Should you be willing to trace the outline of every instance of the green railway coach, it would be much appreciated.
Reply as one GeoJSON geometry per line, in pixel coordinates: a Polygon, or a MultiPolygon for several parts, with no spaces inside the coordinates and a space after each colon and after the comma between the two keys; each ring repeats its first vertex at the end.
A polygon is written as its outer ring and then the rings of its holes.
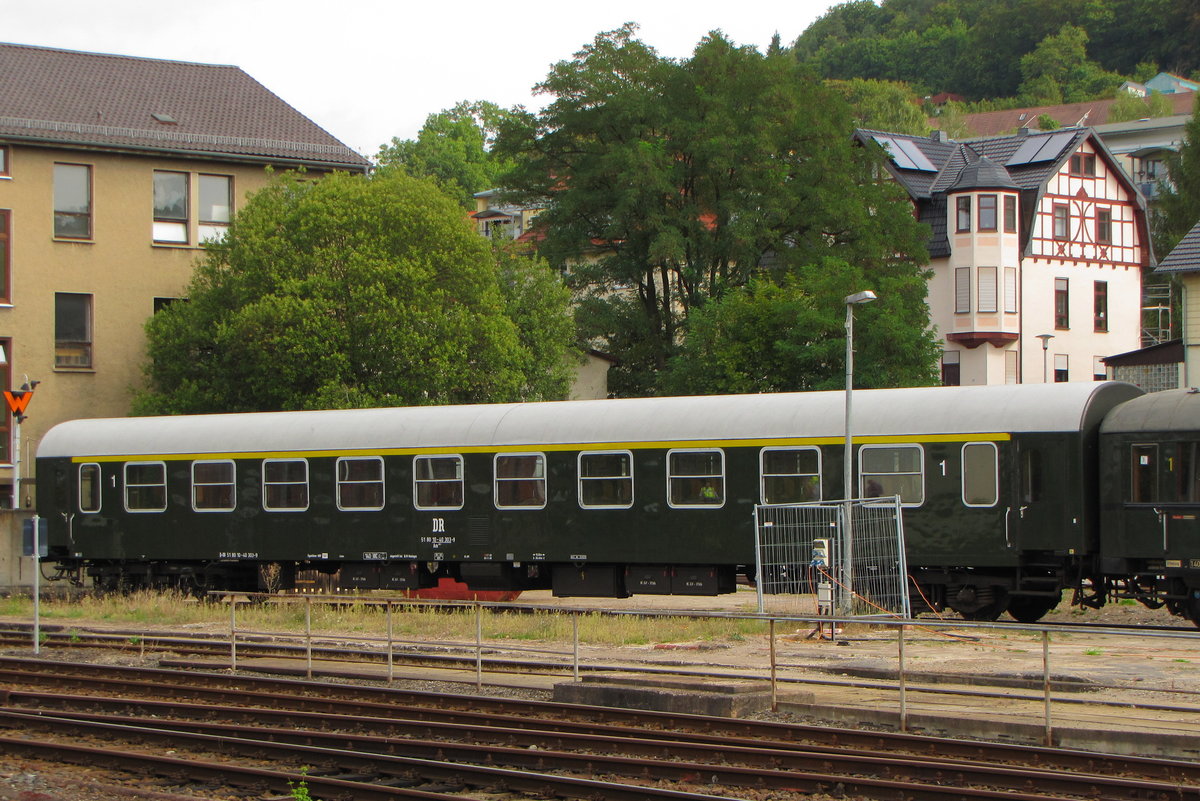
{"type": "MultiPolygon", "coordinates": [[[[46,434],[38,448],[38,510],[49,522],[50,557],[65,578],[91,577],[97,585],[251,589],[293,586],[302,570],[336,574],[342,587],[419,589],[447,576],[482,590],[550,588],[558,595],[624,596],[635,593],[715,594],[733,590],[739,577],[753,580],[754,505],[843,499],[844,392],[803,393],[85,420],[63,423],[46,434]]],[[[1141,392],[1128,384],[1107,383],[865,390],[854,393],[855,496],[899,494],[904,508],[907,560],[928,604],[993,618],[1008,608],[1016,617],[1034,620],[1055,604],[1062,590],[1090,576],[1098,539],[1097,438],[1103,415],[1141,392]]]]}

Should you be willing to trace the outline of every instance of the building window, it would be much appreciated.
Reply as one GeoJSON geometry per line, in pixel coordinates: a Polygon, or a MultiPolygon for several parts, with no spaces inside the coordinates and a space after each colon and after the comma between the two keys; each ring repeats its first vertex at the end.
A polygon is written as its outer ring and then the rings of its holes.
{"type": "Polygon", "coordinates": [[[1112,244],[1112,213],[1110,209],[1097,209],[1096,216],[1096,226],[1095,237],[1098,244],[1112,244]]]}
{"type": "Polygon", "coordinates": [[[943,386],[959,386],[961,382],[960,363],[961,355],[959,351],[947,351],[942,353],[941,364],[941,382],[943,386]]]}
{"type": "Polygon", "coordinates": [[[1005,384],[1014,384],[1018,383],[1019,374],[1018,365],[1018,353],[1014,350],[1005,350],[1004,356],[1005,378],[1005,384]]]}
{"type": "Polygon", "coordinates": [[[1004,270],[1004,287],[1005,307],[1004,309],[1006,313],[1017,313],[1018,309],[1017,301],[1018,295],[1017,269],[1013,267],[1006,267],[1004,270]]]}
{"type": "Polygon", "coordinates": [[[982,266],[977,268],[978,286],[978,311],[982,313],[997,313],[998,290],[997,281],[997,267],[982,266]]]}
{"type": "Polygon", "coordinates": [[[992,232],[997,230],[997,195],[993,194],[981,194],[978,199],[978,231],[992,232]]]}
{"type": "MultiPolygon", "coordinates": [[[[0,464],[11,464],[11,436],[10,421],[14,418],[4,410],[0,410],[0,464]]],[[[5,357],[0,365],[0,390],[8,390],[12,389],[11,378],[11,365],[13,361],[12,339],[0,339],[0,347],[5,357]]]]}
{"type": "Polygon", "coordinates": [[[677,450],[668,452],[668,502],[671,507],[695,507],[716,508],[724,505],[724,466],[723,451],[716,449],[706,450],[677,450]]]}
{"type": "Polygon", "coordinates": [[[92,295],[73,293],[55,293],[55,368],[88,368],[92,366],[92,295]]]}
{"type": "Polygon", "coordinates": [[[820,501],[822,496],[820,478],[820,451],[816,448],[776,449],[768,448],[761,452],[760,474],[761,478],[761,498],[763,504],[789,504],[820,501]]]}
{"type": "Polygon", "coordinates": [[[1108,309],[1107,282],[1103,281],[1094,281],[1094,332],[1108,332],[1108,320],[1107,315],[1108,309]]]}
{"type": "Polygon", "coordinates": [[[384,507],[384,467],[382,457],[343,457],[338,459],[336,464],[337,486],[337,505],[340,511],[378,511],[384,507]]]}
{"type": "Polygon", "coordinates": [[[189,173],[159,171],[155,171],[153,177],[154,202],[153,235],[154,242],[188,243],[188,189],[189,173]]]}
{"type": "Polygon", "coordinates": [[[68,164],[54,164],[54,236],[64,238],[87,239],[92,236],[91,214],[92,210],[91,167],[86,165],[68,164]]]}
{"type": "Polygon", "coordinates": [[[1069,169],[1071,175],[1075,176],[1094,177],[1096,174],[1096,158],[1094,154],[1075,154],[1070,157],[1069,169]]]}
{"type": "Polygon", "coordinates": [[[971,196],[961,196],[956,199],[957,220],[956,225],[956,231],[960,233],[965,232],[970,232],[971,228],[971,196]]]}
{"type": "Polygon", "coordinates": [[[283,511],[296,512],[308,510],[308,478],[307,461],[303,459],[267,459],[262,462],[263,508],[268,511],[283,511]]]}
{"type": "Polygon", "coordinates": [[[132,513],[151,512],[161,512],[166,509],[167,503],[165,462],[132,462],[125,465],[125,510],[132,513]]]}
{"type": "Polygon", "coordinates": [[[859,491],[860,497],[867,498],[899,496],[904,506],[918,506],[923,503],[923,451],[920,445],[863,445],[859,452],[860,462],[859,491]]]}
{"type": "Polygon", "coordinates": [[[86,463],[79,466],[78,502],[80,513],[98,513],[101,509],[101,466],[96,463],[86,463]]]}
{"type": "Polygon", "coordinates": [[[630,508],[633,504],[633,469],[632,454],[628,451],[581,453],[578,458],[579,478],[579,504],[585,508],[630,508]]]}
{"type": "Polygon", "coordinates": [[[1003,204],[1004,210],[1003,218],[1004,220],[1004,231],[1007,233],[1015,233],[1017,230],[1017,196],[1013,195],[1005,195],[1003,204]]]}
{"type": "Polygon", "coordinates": [[[962,498],[964,505],[971,507],[990,507],[996,505],[998,498],[998,451],[995,443],[985,442],[983,443],[966,443],[962,449],[962,498]]]}
{"type": "Polygon", "coordinates": [[[232,197],[232,178],[228,176],[201,174],[198,179],[199,185],[199,242],[222,241],[231,221],[232,197]]]}
{"type": "Polygon", "coordinates": [[[1069,328],[1069,278],[1056,278],[1054,284],[1054,320],[1056,329],[1065,330],[1069,328]]]}
{"type": "Polygon", "coordinates": [[[955,313],[969,313],[971,310],[971,271],[969,267],[955,268],[955,313]]]}
{"type": "Polygon", "coordinates": [[[495,456],[495,504],[497,508],[544,508],[547,500],[547,485],[544,454],[529,454],[499,455],[495,456]]]}
{"type": "Polygon", "coordinates": [[[10,283],[10,270],[11,248],[10,227],[11,211],[0,209],[0,302],[6,302],[11,300],[10,283]]]}
{"type": "Polygon", "coordinates": [[[236,505],[235,472],[234,462],[227,460],[217,461],[197,461],[192,463],[192,502],[193,510],[199,512],[226,512],[233,511],[236,505]]]}
{"type": "Polygon", "coordinates": [[[1069,373],[1068,366],[1069,362],[1067,354],[1056,354],[1054,358],[1054,381],[1057,383],[1064,383],[1069,381],[1069,373]]]}
{"type": "Polygon", "coordinates": [[[1093,359],[1093,377],[1094,381],[1104,381],[1108,380],[1106,365],[1105,366],[1104,357],[1096,356],[1093,359]]]}
{"type": "Polygon", "coordinates": [[[0,176],[10,176],[9,153],[9,147],[6,145],[0,145],[0,176]]]}
{"type": "Polygon", "coordinates": [[[1069,236],[1069,206],[1062,204],[1055,204],[1053,207],[1053,235],[1054,239],[1067,239],[1069,236]]]}
{"type": "Polygon", "coordinates": [[[457,455],[448,456],[416,456],[413,463],[415,505],[417,509],[461,509],[464,503],[463,458],[457,455]]]}

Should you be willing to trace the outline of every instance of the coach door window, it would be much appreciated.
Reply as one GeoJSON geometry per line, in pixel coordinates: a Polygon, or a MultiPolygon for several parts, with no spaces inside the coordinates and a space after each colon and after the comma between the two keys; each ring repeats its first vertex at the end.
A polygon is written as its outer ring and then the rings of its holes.
{"type": "Polygon", "coordinates": [[[1177,493],[1177,501],[1194,503],[1200,501],[1200,465],[1197,460],[1200,456],[1200,443],[1194,442],[1180,442],[1178,448],[1177,464],[1175,466],[1177,493]]]}
{"type": "Polygon", "coordinates": [[[546,487],[545,456],[541,454],[516,454],[512,455],[496,455],[495,460],[495,505],[499,508],[544,508],[546,504],[546,487]]]}
{"type": "Polygon", "coordinates": [[[380,457],[345,457],[337,459],[337,505],[340,510],[353,511],[380,511],[384,505],[384,481],[383,462],[380,457]]]}
{"type": "Polygon", "coordinates": [[[307,462],[303,459],[263,460],[263,508],[269,511],[305,511],[308,507],[308,477],[307,462]]]}
{"type": "Polygon", "coordinates": [[[1134,444],[1131,448],[1132,486],[1131,501],[1135,503],[1153,503],[1159,501],[1158,468],[1159,461],[1158,444],[1134,444]]]}
{"type": "Polygon", "coordinates": [[[193,509],[198,512],[227,512],[235,509],[235,471],[234,462],[227,460],[217,461],[197,461],[192,464],[192,501],[193,509]]]}
{"type": "Polygon", "coordinates": [[[998,451],[995,443],[985,442],[983,443],[966,443],[962,449],[962,498],[965,505],[971,507],[990,507],[996,505],[998,498],[998,451]]]}
{"type": "Polygon", "coordinates": [[[165,466],[164,462],[137,462],[125,464],[125,504],[127,512],[160,512],[166,510],[166,489],[165,466]]]}
{"type": "Polygon", "coordinates": [[[462,509],[464,501],[463,460],[461,456],[415,456],[413,465],[415,506],[419,509],[462,509]]]}
{"type": "Polygon", "coordinates": [[[716,449],[707,450],[678,450],[668,452],[668,502],[671,507],[714,508],[724,505],[724,468],[723,451],[716,449]]]}
{"type": "Polygon", "coordinates": [[[860,468],[859,486],[860,498],[900,496],[903,506],[920,506],[924,500],[923,473],[923,449],[918,445],[887,446],[883,445],[865,445],[860,448],[860,468]]]}
{"type": "Polygon", "coordinates": [[[581,508],[631,508],[633,501],[632,453],[625,452],[596,452],[579,454],[579,496],[581,508]]]}
{"type": "Polygon", "coordinates": [[[763,504],[786,504],[819,501],[821,497],[820,474],[820,451],[816,448],[789,449],[769,448],[761,451],[761,499],[763,504]]]}
{"type": "Polygon", "coordinates": [[[88,463],[79,465],[79,510],[84,513],[98,513],[101,509],[101,469],[99,464],[88,463]]]}

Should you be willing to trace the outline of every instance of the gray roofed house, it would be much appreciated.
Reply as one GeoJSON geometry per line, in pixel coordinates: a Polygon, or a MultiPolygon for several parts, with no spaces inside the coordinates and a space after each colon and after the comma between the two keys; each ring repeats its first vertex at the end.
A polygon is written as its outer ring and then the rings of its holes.
{"type": "Polygon", "coordinates": [[[1015,134],[954,141],[937,131],[927,137],[860,129],[853,136],[865,147],[881,147],[888,173],[906,190],[919,220],[930,226],[928,245],[933,276],[929,284],[930,320],[944,339],[943,382],[947,384],[1025,383],[1092,380],[1104,374],[1103,357],[1132,350],[1141,345],[1140,314],[1141,270],[1151,264],[1145,200],[1097,135],[1086,127],[1045,132],[1022,130],[1015,134]]]}
{"type": "Polygon", "coordinates": [[[1159,262],[1155,272],[1176,276],[1182,284],[1182,296],[1183,386],[1200,386],[1200,221],[1198,221],[1169,254],[1159,262]]]}

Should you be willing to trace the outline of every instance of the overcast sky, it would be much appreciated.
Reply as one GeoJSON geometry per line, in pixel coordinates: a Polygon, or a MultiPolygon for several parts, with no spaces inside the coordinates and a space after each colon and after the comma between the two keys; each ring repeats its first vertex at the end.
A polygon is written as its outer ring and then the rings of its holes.
{"type": "Polygon", "coordinates": [[[555,62],[568,59],[599,32],[614,29],[628,21],[640,24],[640,38],[666,57],[687,57],[703,35],[717,28],[735,42],[765,49],[775,31],[789,44],[835,0],[795,0],[789,3],[736,0],[561,2],[534,0],[509,4],[386,0],[345,0],[319,3],[312,0],[206,0],[178,5],[144,0],[0,0],[0,41],[78,50],[238,66],[353,149],[369,157],[394,136],[413,139],[427,116],[464,100],[489,100],[505,107],[520,104],[533,109],[542,103],[529,92],[555,62]]]}

